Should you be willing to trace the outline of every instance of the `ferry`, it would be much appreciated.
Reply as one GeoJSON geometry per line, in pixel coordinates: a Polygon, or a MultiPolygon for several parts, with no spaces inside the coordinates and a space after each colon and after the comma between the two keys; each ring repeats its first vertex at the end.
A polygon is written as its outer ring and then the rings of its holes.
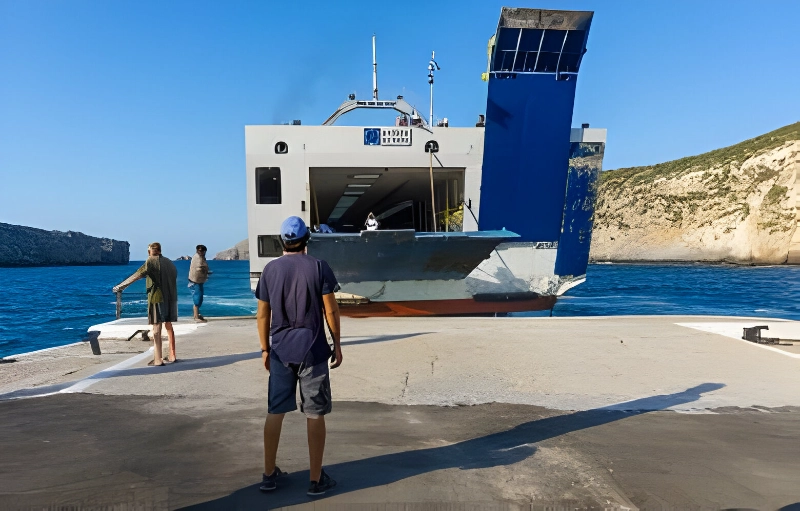
{"type": "Polygon", "coordinates": [[[257,125],[245,126],[247,201],[251,288],[255,287],[265,264],[282,254],[278,228],[287,216],[298,215],[313,229],[307,252],[329,263],[342,287],[336,296],[343,316],[359,316],[484,315],[552,309],[559,296],[585,280],[592,230],[596,188],[606,141],[606,129],[572,126],[575,89],[592,19],[593,12],[502,7],[495,34],[489,39],[486,71],[482,77],[488,84],[486,109],[474,126],[454,127],[444,118],[433,121],[433,81],[438,66],[433,53],[428,67],[431,102],[427,117],[403,98],[379,99],[374,37],[373,42],[373,95],[365,100],[351,94],[322,125],[257,125]],[[355,110],[395,110],[394,126],[336,126],[335,121],[355,110]],[[377,221],[378,229],[366,228],[368,216],[377,221]]]}

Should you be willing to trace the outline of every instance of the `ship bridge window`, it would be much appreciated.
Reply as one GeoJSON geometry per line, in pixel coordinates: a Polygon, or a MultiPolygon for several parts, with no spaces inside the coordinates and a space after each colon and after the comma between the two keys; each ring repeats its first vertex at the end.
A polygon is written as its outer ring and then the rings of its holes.
{"type": "Polygon", "coordinates": [[[258,167],[256,170],[256,204],[281,204],[281,176],[279,167],[258,167]]]}
{"type": "Polygon", "coordinates": [[[258,257],[279,257],[283,255],[283,248],[281,244],[279,235],[262,235],[258,237],[258,257]]]}

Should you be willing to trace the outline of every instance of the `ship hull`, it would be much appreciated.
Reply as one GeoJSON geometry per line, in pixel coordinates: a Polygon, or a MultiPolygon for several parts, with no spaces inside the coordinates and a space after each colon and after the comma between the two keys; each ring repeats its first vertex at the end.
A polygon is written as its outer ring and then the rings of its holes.
{"type": "Polygon", "coordinates": [[[556,304],[557,296],[539,296],[521,299],[506,295],[497,295],[493,300],[488,297],[477,299],[427,300],[396,301],[392,302],[371,302],[360,304],[339,303],[340,313],[344,316],[357,318],[364,317],[399,317],[449,315],[478,315],[546,310],[550,309],[556,304]]]}

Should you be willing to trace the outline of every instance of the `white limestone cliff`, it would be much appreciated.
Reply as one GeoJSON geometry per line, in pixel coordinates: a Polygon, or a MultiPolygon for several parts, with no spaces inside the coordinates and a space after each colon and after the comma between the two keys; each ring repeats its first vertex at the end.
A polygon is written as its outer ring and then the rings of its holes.
{"type": "Polygon", "coordinates": [[[798,229],[800,192],[800,122],[739,144],[701,155],[653,166],[610,171],[603,175],[599,187],[590,257],[595,261],[700,261],[763,264],[800,263],[800,229],[798,229]]]}

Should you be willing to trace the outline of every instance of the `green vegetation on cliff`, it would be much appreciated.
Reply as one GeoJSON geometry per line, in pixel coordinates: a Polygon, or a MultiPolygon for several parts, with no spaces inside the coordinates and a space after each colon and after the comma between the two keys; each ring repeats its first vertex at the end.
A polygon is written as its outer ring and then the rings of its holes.
{"type": "MultiPolygon", "coordinates": [[[[800,121],[737,144],[698,155],[648,166],[633,167],[607,171],[601,174],[601,183],[622,182],[632,186],[651,183],[655,180],[661,178],[675,178],[693,171],[725,167],[734,164],[740,164],[746,160],[758,154],[781,146],[786,142],[800,139],[800,121]]],[[[763,182],[775,176],[768,172],[764,174],[759,173],[759,180],[763,182]]],[[[717,180],[724,181],[726,176],[719,176],[717,180]]]]}
{"type": "Polygon", "coordinates": [[[786,262],[797,227],[797,200],[800,190],[795,167],[800,164],[800,122],[734,145],[702,154],[655,165],[620,169],[603,173],[598,187],[591,252],[593,258],[601,260],[699,260],[776,264],[786,262]]]}

